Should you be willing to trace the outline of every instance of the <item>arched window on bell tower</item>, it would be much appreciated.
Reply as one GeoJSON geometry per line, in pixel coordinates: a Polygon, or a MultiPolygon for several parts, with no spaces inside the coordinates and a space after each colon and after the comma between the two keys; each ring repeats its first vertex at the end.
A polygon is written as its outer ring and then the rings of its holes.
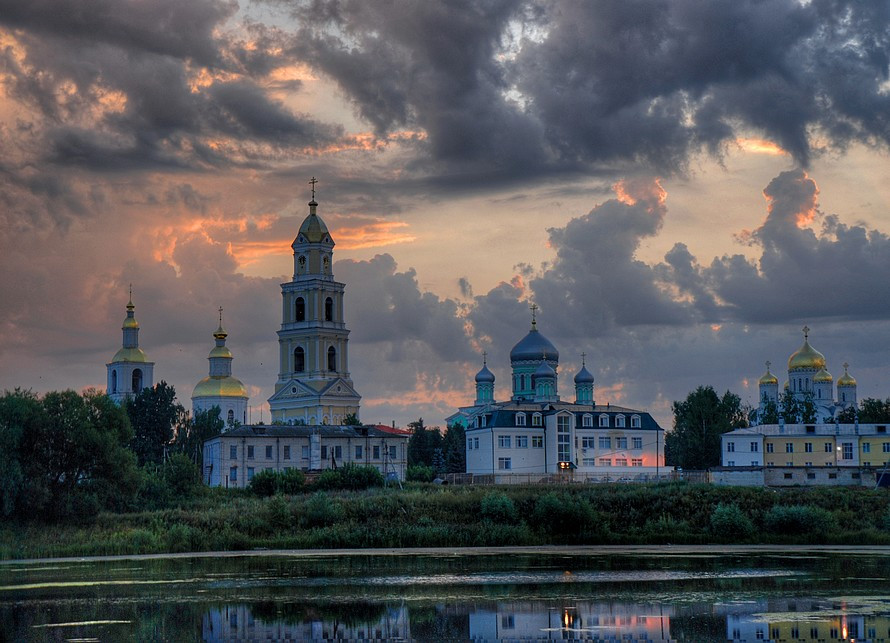
{"type": "Polygon", "coordinates": [[[337,370],[336,365],[336,351],[334,347],[329,347],[327,354],[328,368],[327,370],[332,372],[337,370]]]}
{"type": "Polygon", "coordinates": [[[305,369],[305,350],[301,347],[297,347],[294,351],[294,372],[303,372],[305,369]]]}
{"type": "Polygon", "coordinates": [[[142,389],[143,374],[141,369],[134,369],[132,376],[132,392],[137,395],[142,389]]]}
{"type": "Polygon", "coordinates": [[[117,393],[117,374],[116,370],[112,370],[111,387],[111,392],[113,393],[117,393]]]}
{"type": "Polygon", "coordinates": [[[305,301],[302,297],[298,297],[295,301],[295,321],[300,322],[305,321],[305,301]]]}
{"type": "Polygon", "coordinates": [[[333,321],[333,301],[331,297],[327,297],[325,301],[325,321],[333,321]]]}

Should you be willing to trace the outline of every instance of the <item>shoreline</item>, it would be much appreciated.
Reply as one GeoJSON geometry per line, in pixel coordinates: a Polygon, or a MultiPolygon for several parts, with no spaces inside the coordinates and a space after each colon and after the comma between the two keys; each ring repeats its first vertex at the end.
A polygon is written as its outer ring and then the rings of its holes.
{"type": "Polygon", "coordinates": [[[259,549],[236,551],[190,552],[37,558],[0,560],[0,566],[26,565],[58,563],[77,563],[182,559],[258,557],[320,558],[377,556],[425,556],[448,557],[507,555],[533,555],[592,556],[625,555],[642,556],[683,556],[687,557],[756,554],[779,554],[798,555],[803,553],[884,556],[890,556],[890,546],[878,545],[639,545],[569,546],[448,547],[340,549],[259,549]]]}

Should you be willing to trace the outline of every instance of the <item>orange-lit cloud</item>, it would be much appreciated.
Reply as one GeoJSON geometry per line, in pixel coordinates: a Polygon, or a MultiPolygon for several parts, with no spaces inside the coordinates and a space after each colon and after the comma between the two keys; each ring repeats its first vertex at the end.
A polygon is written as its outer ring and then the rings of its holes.
{"type": "Polygon", "coordinates": [[[407,130],[390,133],[382,137],[369,132],[357,134],[345,137],[339,141],[323,147],[317,146],[303,148],[303,153],[310,155],[332,154],[349,151],[383,151],[390,143],[397,143],[421,141],[427,139],[427,133],[422,130],[413,131],[407,130]]]}
{"type": "Polygon", "coordinates": [[[640,201],[648,203],[650,208],[663,205],[667,197],[667,193],[660,182],[661,178],[631,178],[621,180],[613,184],[612,188],[615,193],[617,200],[629,206],[633,206],[640,201]]]}
{"type": "Polygon", "coordinates": [[[334,228],[331,233],[339,248],[352,250],[393,245],[403,243],[409,243],[414,241],[416,237],[403,229],[409,226],[405,222],[377,220],[375,221],[352,226],[334,228]]]}
{"type": "Polygon", "coordinates": [[[747,152],[777,156],[789,155],[784,149],[771,141],[762,139],[748,138],[737,138],[736,143],[740,149],[747,152]]]}

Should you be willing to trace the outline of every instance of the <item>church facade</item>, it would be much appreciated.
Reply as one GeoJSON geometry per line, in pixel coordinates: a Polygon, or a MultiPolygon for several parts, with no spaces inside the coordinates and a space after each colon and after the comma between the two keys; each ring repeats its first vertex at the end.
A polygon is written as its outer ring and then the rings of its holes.
{"type": "Polygon", "coordinates": [[[570,473],[577,478],[639,480],[664,471],[664,431],[648,412],[609,404],[597,404],[594,398],[594,378],[582,360],[582,367],[574,377],[575,401],[562,401],[558,393],[558,376],[559,354],[556,348],[537,328],[537,323],[533,315],[531,331],[511,349],[512,389],[509,400],[497,401],[495,391],[495,377],[484,360],[482,368],[475,377],[476,399],[472,405],[461,408],[447,419],[448,424],[460,424],[465,427],[467,474],[534,474],[570,473]]]}
{"type": "Polygon", "coordinates": [[[132,301],[132,288],[126,308],[126,316],[122,325],[122,346],[115,354],[110,362],[106,364],[107,372],[107,393],[110,398],[119,404],[141,392],[145,388],[151,388],[153,384],[153,374],[154,362],[150,362],[145,353],[139,346],[139,325],[135,317],[135,307],[132,301]]]}
{"type": "Polygon", "coordinates": [[[348,416],[358,417],[361,397],[355,389],[348,368],[348,331],[344,317],[344,284],[334,280],[332,272],[334,242],[323,220],[318,216],[313,184],[313,196],[309,204],[309,213],[303,222],[292,245],[294,262],[293,280],[281,285],[282,301],[282,323],[278,331],[279,353],[279,371],[274,394],[268,399],[273,422],[330,425],[342,424],[348,416]]]}

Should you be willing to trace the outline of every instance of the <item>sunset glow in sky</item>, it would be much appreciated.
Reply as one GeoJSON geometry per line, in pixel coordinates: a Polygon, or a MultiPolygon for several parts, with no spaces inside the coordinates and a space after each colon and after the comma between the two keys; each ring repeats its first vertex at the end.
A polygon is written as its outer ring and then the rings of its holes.
{"type": "Polygon", "coordinates": [[[836,378],[846,360],[863,396],[890,397],[890,175],[887,155],[890,138],[890,5],[884,2],[769,0],[403,2],[246,0],[0,0],[0,387],[46,390],[105,386],[105,365],[120,346],[128,285],[132,283],[142,347],[188,408],[193,385],[206,375],[218,307],[222,305],[236,375],[249,387],[252,420],[270,419],[266,401],[276,380],[282,282],[292,278],[291,243],[307,210],[310,176],[318,177],[318,211],[336,240],[334,278],[345,283],[351,375],[361,395],[363,421],[404,424],[420,416],[433,426],[473,397],[472,377],[487,350],[499,400],[509,395],[509,350],[529,329],[531,301],[539,305],[538,327],[560,350],[560,394],[569,399],[582,351],[596,380],[595,399],[649,410],[667,428],[671,404],[702,383],[733,391],[752,404],[767,359],[782,378],[786,358],[801,344],[804,323],[836,378]]]}

